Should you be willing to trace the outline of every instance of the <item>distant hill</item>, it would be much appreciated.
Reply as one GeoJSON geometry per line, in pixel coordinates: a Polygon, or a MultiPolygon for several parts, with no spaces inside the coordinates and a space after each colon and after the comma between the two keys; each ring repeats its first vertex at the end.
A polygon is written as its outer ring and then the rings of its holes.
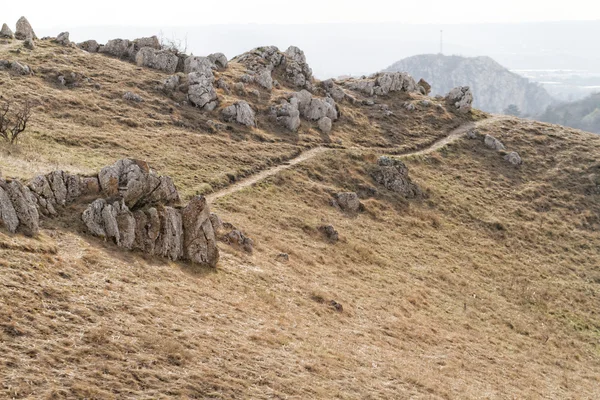
{"type": "Polygon", "coordinates": [[[474,95],[474,106],[488,112],[501,113],[510,105],[516,105],[524,115],[536,115],[542,113],[553,102],[553,98],[540,86],[510,71],[489,57],[476,57],[470,58],[458,56],[447,56],[439,54],[427,54],[406,58],[391,65],[384,71],[406,71],[417,79],[422,78],[432,85],[432,94],[446,95],[453,87],[464,85],[470,86],[474,95]]]}
{"type": "Polygon", "coordinates": [[[595,93],[581,100],[549,107],[538,119],[545,122],[555,123],[588,131],[600,134],[600,93],[595,93]]]}

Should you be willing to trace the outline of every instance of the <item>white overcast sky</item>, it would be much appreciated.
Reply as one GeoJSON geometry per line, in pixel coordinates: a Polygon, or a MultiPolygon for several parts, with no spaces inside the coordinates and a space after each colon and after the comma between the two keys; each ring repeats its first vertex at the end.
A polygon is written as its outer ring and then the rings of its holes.
{"type": "Polygon", "coordinates": [[[573,20],[600,20],[600,0],[483,0],[414,0],[409,2],[398,0],[251,0],[137,1],[120,0],[88,1],[62,0],[58,2],[43,0],[29,0],[25,1],[3,0],[0,9],[0,17],[12,27],[21,15],[26,15],[34,28],[70,27],[108,25],[143,26],[185,26],[219,24],[256,23],[260,24],[283,23],[290,24],[348,22],[398,22],[415,24],[519,22],[573,20]]]}

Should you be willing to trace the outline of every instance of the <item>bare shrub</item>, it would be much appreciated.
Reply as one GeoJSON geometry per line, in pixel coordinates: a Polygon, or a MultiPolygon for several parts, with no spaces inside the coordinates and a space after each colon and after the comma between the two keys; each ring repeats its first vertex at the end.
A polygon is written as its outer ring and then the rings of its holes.
{"type": "Polygon", "coordinates": [[[22,104],[20,108],[14,107],[13,103],[9,100],[3,100],[3,102],[0,106],[0,136],[7,142],[13,144],[17,143],[21,133],[27,129],[27,125],[32,114],[32,110],[30,102],[27,100],[22,104]]]}

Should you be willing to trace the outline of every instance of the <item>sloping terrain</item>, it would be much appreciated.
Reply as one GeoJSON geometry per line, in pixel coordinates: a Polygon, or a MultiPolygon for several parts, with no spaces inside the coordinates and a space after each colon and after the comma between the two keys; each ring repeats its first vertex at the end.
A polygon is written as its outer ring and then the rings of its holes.
{"type": "MultiPolygon", "coordinates": [[[[460,116],[442,102],[412,92],[376,97],[376,103],[339,101],[340,118],[326,136],[304,121],[297,133],[287,132],[265,117],[271,104],[291,86],[238,97],[218,90],[223,103],[214,112],[178,105],[159,88],[167,75],[110,57],[39,41],[34,51],[21,50],[18,43],[0,44],[0,59],[18,60],[33,67],[34,76],[17,76],[0,70],[0,90],[4,97],[36,101],[31,127],[18,146],[1,145],[0,166],[3,177],[29,178],[60,167],[71,172],[91,172],[124,156],[145,159],[159,172],[172,176],[183,196],[213,192],[319,145],[330,149],[214,200],[211,207],[225,220],[241,228],[256,243],[252,255],[220,243],[221,259],[216,269],[203,269],[124,250],[89,236],[70,216],[81,213],[75,205],[65,210],[62,218],[43,220],[40,237],[29,238],[0,231],[0,394],[8,398],[343,398],[596,398],[600,393],[599,239],[600,219],[600,138],[580,131],[512,118],[489,118],[478,111],[460,116]],[[431,153],[401,156],[424,195],[410,200],[376,183],[372,177],[379,155],[412,153],[427,148],[476,119],[480,135],[491,134],[524,159],[518,168],[506,162],[502,153],[487,148],[479,135],[474,140],[458,135],[431,153]],[[224,104],[243,98],[257,110],[258,128],[230,124],[215,130],[207,121],[219,121],[224,104]],[[360,213],[344,213],[330,204],[334,193],[356,191],[364,204],[360,213]],[[72,72],[88,78],[79,87],[57,87],[56,75],[72,72]],[[337,244],[325,239],[317,227],[331,223],[340,234],[337,244]],[[134,104],[121,99],[126,90],[136,91],[146,101],[134,104]]],[[[245,72],[233,62],[217,75],[233,84],[245,72]]]]}
{"type": "Polygon", "coordinates": [[[560,124],[600,134],[600,93],[596,93],[577,101],[562,104],[550,107],[539,117],[541,121],[560,124]]]}
{"type": "Polygon", "coordinates": [[[439,54],[426,54],[408,57],[393,64],[384,71],[406,71],[417,79],[423,78],[431,84],[433,95],[444,95],[454,87],[463,85],[470,86],[474,94],[474,106],[487,112],[502,113],[511,105],[516,105],[524,115],[537,115],[543,112],[548,105],[552,104],[553,100],[544,88],[510,71],[489,57],[474,57],[446,56],[439,54]]]}

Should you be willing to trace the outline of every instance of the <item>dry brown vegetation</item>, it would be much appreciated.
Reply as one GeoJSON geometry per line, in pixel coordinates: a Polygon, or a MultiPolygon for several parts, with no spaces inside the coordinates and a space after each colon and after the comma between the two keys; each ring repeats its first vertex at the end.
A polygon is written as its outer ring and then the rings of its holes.
{"type": "MultiPolygon", "coordinates": [[[[522,155],[525,164],[515,169],[479,140],[462,139],[430,155],[405,158],[413,180],[425,190],[424,199],[408,201],[376,185],[369,176],[383,143],[396,153],[433,142],[463,121],[458,117],[427,108],[386,121],[375,108],[342,104],[342,117],[329,139],[304,126],[295,140],[263,121],[265,129],[218,132],[174,126],[168,113],[159,113],[170,101],[154,87],[163,75],[118,61],[40,42],[36,52],[16,55],[0,47],[2,57],[16,57],[37,69],[36,77],[0,76],[0,90],[36,96],[39,102],[31,133],[18,148],[5,148],[0,160],[3,174],[27,177],[60,166],[76,172],[94,170],[125,155],[147,159],[162,173],[170,174],[187,195],[228,184],[223,174],[244,175],[315,144],[339,140],[348,148],[329,151],[243,190],[217,200],[212,209],[247,233],[257,243],[252,256],[221,244],[222,257],[217,270],[202,270],[122,251],[68,227],[69,221],[46,220],[41,238],[0,235],[0,398],[333,398],[350,399],[405,398],[597,398],[600,393],[599,238],[600,220],[600,138],[574,130],[510,118],[482,127],[522,155]],[[59,67],[64,56],[64,67],[95,78],[102,88],[55,88],[40,70],[59,67]],[[362,192],[365,186],[377,186],[377,195],[364,198],[365,211],[355,217],[329,206],[331,194],[346,190],[362,192]],[[132,85],[147,100],[139,106],[121,101],[123,85],[132,85]],[[332,223],[341,235],[335,245],[323,240],[316,227],[332,223]],[[289,253],[289,263],[276,260],[281,252],[289,253]],[[137,121],[137,128],[119,122],[123,118],[137,121]],[[99,117],[98,127],[84,122],[99,117]],[[342,305],[342,312],[331,305],[332,300],[342,305]],[[153,111],[161,124],[147,116],[153,111]]],[[[179,114],[197,127],[210,116],[188,108],[179,114]]]]}

